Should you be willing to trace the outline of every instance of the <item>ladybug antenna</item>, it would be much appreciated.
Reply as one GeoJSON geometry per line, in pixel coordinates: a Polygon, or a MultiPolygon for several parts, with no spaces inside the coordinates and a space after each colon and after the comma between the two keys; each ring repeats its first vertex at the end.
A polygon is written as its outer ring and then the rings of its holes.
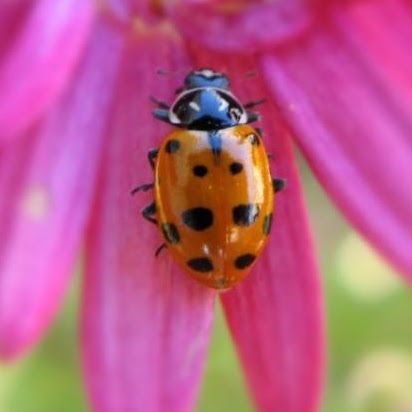
{"type": "Polygon", "coordinates": [[[168,70],[160,68],[156,70],[156,74],[161,75],[171,76],[170,75],[174,76],[183,74],[187,72],[188,71],[183,69],[177,70],[168,70]]]}
{"type": "Polygon", "coordinates": [[[244,77],[249,78],[254,78],[258,76],[258,74],[254,69],[253,71],[249,71],[244,74],[244,77]]]}
{"type": "Polygon", "coordinates": [[[157,69],[156,72],[156,74],[161,75],[167,75],[176,74],[172,72],[164,69],[157,69]]]}

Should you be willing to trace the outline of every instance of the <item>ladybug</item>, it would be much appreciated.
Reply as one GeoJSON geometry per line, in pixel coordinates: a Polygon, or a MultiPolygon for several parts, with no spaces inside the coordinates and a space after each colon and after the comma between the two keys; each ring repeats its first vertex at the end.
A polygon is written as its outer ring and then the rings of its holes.
{"type": "Polygon", "coordinates": [[[159,148],[148,151],[148,159],[155,173],[154,183],[138,186],[132,193],[154,189],[155,201],[142,210],[143,217],[158,226],[165,241],[156,252],[156,257],[165,246],[186,273],[206,286],[217,289],[228,289],[246,276],[267,242],[272,222],[274,203],[274,194],[284,187],[283,179],[272,179],[267,154],[259,130],[248,125],[258,119],[258,114],[246,111],[263,101],[257,101],[242,105],[230,91],[228,76],[208,68],[189,72],[184,81],[184,86],[177,90],[177,98],[170,107],[165,103],[152,98],[158,107],[153,113],[154,117],[178,128],[166,136],[159,148]]]}

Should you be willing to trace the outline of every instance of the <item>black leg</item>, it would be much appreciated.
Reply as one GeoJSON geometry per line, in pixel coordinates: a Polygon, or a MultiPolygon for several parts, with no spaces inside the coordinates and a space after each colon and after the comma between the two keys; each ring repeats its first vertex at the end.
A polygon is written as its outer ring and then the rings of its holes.
{"type": "Polygon", "coordinates": [[[266,102],[266,100],[265,98],[257,100],[248,102],[249,103],[244,104],[244,108],[249,109],[266,102]]]}
{"type": "Polygon", "coordinates": [[[253,70],[254,71],[249,71],[244,74],[245,77],[249,78],[253,78],[257,77],[258,74],[257,71],[253,70]]]}
{"type": "MultiPolygon", "coordinates": [[[[158,152],[158,149],[150,149],[147,154],[148,160],[153,170],[155,167],[155,160],[157,156],[158,152]]],[[[140,191],[144,191],[144,192],[154,188],[154,183],[149,183],[147,184],[143,184],[138,186],[131,191],[132,196],[133,195],[140,191]]]]}
{"type": "Polygon", "coordinates": [[[148,159],[150,164],[153,170],[155,167],[155,160],[158,154],[158,149],[150,149],[148,152],[148,159]]]}
{"type": "Polygon", "coordinates": [[[154,188],[154,183],[150,183],[148,184],[143,184],[138,186],[131,191],[132,196],[133,195],[140,191],[146,192],[147,191],[154,188]]]}
{"type": "Polygon", "coordinates": [[[247,123],[251,123],[256,121],[259,120],[259,115],[257,113],[247,112],[247,123]]]}
{"type": "Polygon", "coordinates": [[[155,253],[155,257],[157,258],[161,252],[161,251],[167,247],[167,245],[168,244],[164,243],[162,244],[156,249],[155,253]]]}
{"type": "Polygon", "coordinates": [[[260,136],[261,137],[263,137],[263,129],[259,127],[257,127],[255,128],[258,133],[260,136]]]}
{"type": "Polygon", "coordinates": [[[155,204],[153,201],[152,203],[145,207],[141,212],[142,216],[147,220],[157,225],[157,220],[152,216],[156,213],[156,209],[155,204]]]}
{"type": "Polygon", "coordinates": [[[157,109],[152,112],[152,113],[154,117],[158,119],[167,123],[172,124],[169,119],[169,114],[168,110],[161,109],[157,109]]]}
{"type": "Polygon", "coordinates": [[[169,110],[170,108],[168,104],[151,96],[150,99],[151,101],[157,105],[158,105],[158,107],[162,109],[169,110]]]}
{"type": "Polygon", "coordinates": [[[278,192],[285,188],[286,184],[286,180],[279,178],[274,178],[273,181],[273,187],[275,192],[278,192]]]}

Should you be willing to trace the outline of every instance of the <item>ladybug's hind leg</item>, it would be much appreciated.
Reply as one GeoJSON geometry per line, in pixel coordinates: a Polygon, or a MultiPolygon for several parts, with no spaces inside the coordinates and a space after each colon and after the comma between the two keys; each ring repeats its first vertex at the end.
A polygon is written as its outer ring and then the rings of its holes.
{"type": "Polygon", "coordinates": [[[157,221],[153,216],[155,215],[156,211],[156,207],[154,202],[152,202],[152,203],[145,207],[141,212],[142,216],[147,220],[152,223],[157,225],[158,222],[157,221]]]}
{"type": "Polygon", "coordinates": [[[156,259],[162,251],[163,249],[167,248],[167,244],[165,243],[163,243],[156,249],[155,254],[156,259]]]}
{"type": "Polygon", "coordinates": [[[143,184],[138,186],[131,191],[132,196],[133,195],[140,191],[146,192],[147,191],[154,188],[154,183],[149,183],[147,184],[143,184]]]}

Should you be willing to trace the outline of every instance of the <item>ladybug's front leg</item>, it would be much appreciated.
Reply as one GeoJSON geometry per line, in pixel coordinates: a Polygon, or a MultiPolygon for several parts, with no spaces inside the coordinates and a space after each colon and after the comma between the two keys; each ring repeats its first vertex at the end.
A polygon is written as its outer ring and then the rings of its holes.
{"type": "Polygon", "coordinates": [[[168,104],[158,99],[151,96],[150,98],[152,102],[156,104],[159,108],[167,110],[171,109],[170,108],[168,104]]]}
{"type": "Polygon", "coordinates": [[[247,113],[247,119],[246,123],[252,123],[258,120],[259,120],[259,114],[251,112],[247,112],[246,115],[247,113]]]}
{"type": "Polygon", "coordinates": [[[158,119],[167,123],[172,124],[169,118],[169,112],[168,110],[160,109],[155,109],[152,113],[154,117],[158,119]]]}
{"type": "Polygon", "coordinates": [[[251,108],[256,107],[256,106],[266,102],[266,100],[267,99],[263,98],[262,99],[250,101],[245,104],[244,103],[244,108],[248,109],[251,108]]]}

